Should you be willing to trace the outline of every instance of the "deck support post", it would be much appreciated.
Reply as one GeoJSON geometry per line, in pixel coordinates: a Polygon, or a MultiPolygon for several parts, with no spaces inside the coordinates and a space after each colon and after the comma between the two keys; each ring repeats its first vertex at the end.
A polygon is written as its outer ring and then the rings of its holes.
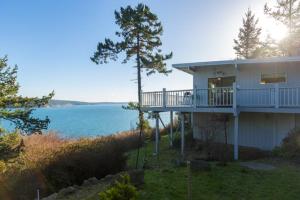
{"type": "Polygon", "coordinates": [[[170,134],[169,141],[170,139],[169,143],[170,141],[170,147],[173,147],[173,111],[170,111],[170,134]]]}
{"type": "Polygon", "coordinates": [[[181,155],[183,159],[184,157],[184,151],[185,141],[184,126],[184,113],[180,113],[181,121],[181,155]]]}
{"type": "Polygon", "coordinates": [[[155,144],[155,155],[158,155],[159,153],[159,117],[158,115],[160,114],[156,113],[155,112],[156,125],[155,144]]]}
{"type": "Polygon", "coordinates": [[[238,114],[234,114],[234,160],[238,160],[238,142],[239,126],[239,116],[238,114]]]}

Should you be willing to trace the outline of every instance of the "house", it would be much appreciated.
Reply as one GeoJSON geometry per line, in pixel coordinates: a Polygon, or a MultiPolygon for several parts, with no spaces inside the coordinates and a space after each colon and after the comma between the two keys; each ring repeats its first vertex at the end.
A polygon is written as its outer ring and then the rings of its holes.
{"type": "MultiPolygon", "coordinates": [[[[194,138],[201,138],[203,134],[203,128],[210,123],[212,115],[221,114],[226,114],[229,116],[228,129],[228,143],[234,144],[234,158],[238,160],[238,150],[239,146],[255,147],[266,150],[271,150],[275,147],[281,144],[282,140],[286,137],[290,130],[300,125],[300,57],[279,57],[275,58],[231,60],[174,64],[173,67],[193,76],[193,89],[170,91],[163,89],[160,91],[142,93],[142,106],[143,110],[157,112],[169,112],[173,122],[173,112],[187,113],[191,113],[192,117],[193,134],[194,138]]],[[[184,153],[184,126],[181,127],[182,144],[181,149],[183,155],[184,153]]],[[[159,132],[157,119],[157,139],[159,132]]],[[[171,125],[171,138],[173,133],[171,125]]]]}

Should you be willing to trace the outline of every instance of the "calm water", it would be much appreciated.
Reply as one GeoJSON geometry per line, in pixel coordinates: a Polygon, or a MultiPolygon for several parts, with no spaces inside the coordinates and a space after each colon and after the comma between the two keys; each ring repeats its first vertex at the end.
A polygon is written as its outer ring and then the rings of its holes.
{"type": "MultiPolygon", "coordinates": [[[[51,121],[48,130],[53,130],[57,132],[64,137],[78,137],[89,136],[106,135],[126,130],[130,130],[136,127],[136,124],[138,119],[138,115],[136,111],[126,110],[122,109],[122,104],[102,104],[98,105],[87,105],[79,106],[57,107],[45,108],[37,109],[33,114],[38,117],[43,117],[48,116],[51,121]]],[[[161,117],[164,123],[169,123],[169,115],[166,113],[161,115],[161,117]]],[[[154,126],[154,120],[150,120],[150,124],[154,126]]],[[[7,124],[4,126],[8,126],[7,124]]]]}

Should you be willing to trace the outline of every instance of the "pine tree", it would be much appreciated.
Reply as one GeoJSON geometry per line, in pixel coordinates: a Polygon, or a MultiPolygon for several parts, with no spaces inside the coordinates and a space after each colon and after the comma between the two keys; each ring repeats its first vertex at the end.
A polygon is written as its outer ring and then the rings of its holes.
{"type": "Polygon", "coordinates": [[[51,98],[54,94],[53,92],[48,95],[41,98],[35,98],[23,97],[18,95],[19,86],[17,82],[17,66],[9,67],[7,63],[7,57],[3,57],[5,58],[0,58],[0,119],[4,119],[9,121],[15,124],[18,129],[22,130],[22,133],[26,134],[37,133],[41,133],[41,129],[46,129],[50,121],[47,117],[42,120],[31,116],[33,109],[39,107],[46,105],[51,98]]]}
{"type": "Polygon", "coordinates": [[[300,37],[300,1],[298,0],[277,0],[277,4],[274,9],[271,9],[266,3],[264,8],[265,14],[266,14],[270,16],[284,24],[288,29],[288,36],[281,42],[280,46],[283,53],[290,56],[299,54],[300,40],[299,35],[300,37]]]}
{"type": "Polygon", "coordinates": [[[142,134],[143,114],[141,107],[141,80],[142,70],[145,70],[147,75],[150,75],[156,72],[166,74],[170,72],[166,67],[165,60],[172,58],[172,53],[164,55],[161,49],[162,43],[160,37],[164,31],[161,23],[158,19],[157,15],[151,12],[149,7],[143,4],[139,4],[135,7],[128,6],[125,8],[121,7],[120,11],[115,11],[115,22],[119,27],[120,30],[115,33],[120,40],[120,41],[115,42],[107,38],[102,42],[98,43],[97,50],[91,58],[91,60],[97,64],[102,64],[106,63],[110,60],[117,61],[119,54],[123,53],[125,56],[122,63],[126,63],[133,58],[136,61],[138,89],[138,102],[137,107],[139,112],[140,138],[142,134]]]}
{"type": "Polygon", "coordinates": [[[254,51],[253,56],[253,57],[257,58],[261,58],[274,57],[281,56],[282,54],[282,53],[279,49],[279,44],[269,35],[268,34],[264,41],[261,41],[258,48],[254,51]]]}
{"type": "Polygon", "coordinates": [[[245,14],[245,18],[243,18],[243,25],[239,30],[238,39],[234,39],[234,43],[235,43],[234,49],[238,58],[243,58],[247,59],[255,57],[254,53],[258,47],[260,43],[259,37],[260,37],[261,32],[261,28],[257,27],[258,23],[258,19],[255,19],[255,16],[249,8],[248,10],[245,14]]]}

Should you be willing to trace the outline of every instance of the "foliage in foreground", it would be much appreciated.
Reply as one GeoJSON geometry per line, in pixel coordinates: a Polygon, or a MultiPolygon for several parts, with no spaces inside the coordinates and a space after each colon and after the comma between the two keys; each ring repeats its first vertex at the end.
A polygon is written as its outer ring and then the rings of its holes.
{"type": "Polygon", "coordinates": [[[0,136],[0,158],[3,158],[8,156],[14,153],[18,153],[22,145],[22,139],[19,133],[17,132],[12,132],[14,133],[9,133],[1,135],[0,136]]]}
{"type": "Polygon", "coordinates": [[[99,194],[100,200],[136,200],[137,198],[137,189],[131,184],[129,175],[127,174],[122,176],[120,181],[116,181],[115,185],[110,188],[107,190],[100,193],[99,194]]]}
{"type": "Polygon", "coordinates": [[[0,169],[2,172],[0,175],[0,199],[7,199],[8,196],[11,199],[34,199],[38,188],[42,197],[50,194],[62,188],[75,184],[80,185],[85,180],[91,177],[101,178],[108,174],[113,174],[123,170],[126,166],[126,157],[125,152],[135,148],[137,148],[138,134],[134,132],[123,132],[125,133],[104,137],[99,137],[91,139],[86,138],[75,140],[60,139],[56,134],[34,135],[24,137],[24,145],[23,149],[17,157],[3,160],[0,164],[0,169]]]}
{"type": "MultiPolygon", "coordinates": [[[[21,129],[25,133],[41,133],[41,129],[46,129],[50,121],[47,117],[43,119],[36,118],[31,115],[34,109],[35,108],[45,106],[53,96],[54,94],[53,92],[41,98],[33,97],[35,98],[25,97],[18,95],[19,88],[19,84],[17,82],[17,66],[9,67],[7,63],[8,61],[7,57],[3,57],[5,58],[0,58],[0,119],[4,119],[9,121],[15,124],[16,128],[21,129]]],[[[2,134],[1,130],[0,134],[2,134]]]]}

